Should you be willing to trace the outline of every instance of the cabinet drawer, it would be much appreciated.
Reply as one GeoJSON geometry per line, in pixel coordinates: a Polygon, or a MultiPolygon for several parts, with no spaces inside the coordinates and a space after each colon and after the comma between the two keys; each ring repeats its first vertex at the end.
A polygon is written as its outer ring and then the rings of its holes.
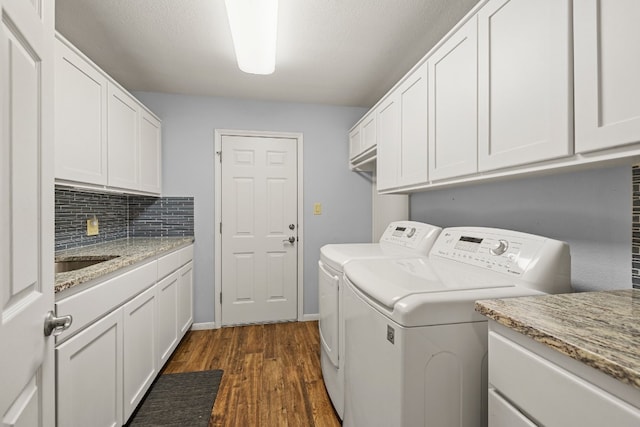
{"type": "Polygon", "coordinates": [[[550,426],[577,425],[585,427],[592,426],[614,425],[619,427],[640,425],[640,410],[628,404],[609,393],[494,332],[489,332],[489,383],[517,407],[528,414],[540,424],[550,426]]]}
{"type": "Polygon", "coordinates": [[[123,274],[103,282],[55,303],[57,315],[73,315],[72,325],[58,337],[56,342],[60,342],[107,313],[112,310],[122,305],[122,303],[130,299],[155,283],[157,278],[157,261],[152,261],[123,274]]]}
{"type": "Polygon", "coordinates": [[[193,245],[189,245],[189,246],[175,251],[158,259],[158,279],[161,280],[165,277],[193,259],[193,245]]]}
{"type": "Polygon", "coordinates": [[[181,257],[181,252],[182,251],[178,250],[173,252],[158,259],[158,279],[160,280],[179,268],[182,264],[181,257]]]}
{"type": "Polygon", "coordinates": [[[536,427],[536,425],[532,422],[523,414],[514,407],[512,406],[493,389],[489,389],[488,396],[488,425],[492,427],[536,427]]]}
{"type": "Polygon", "coordinates": [[[184,265],[193,260],[194,249],[194,245],[189,245],[189,246],[179,250],[180,256],[180,260],[181,266],[184,265]]]}

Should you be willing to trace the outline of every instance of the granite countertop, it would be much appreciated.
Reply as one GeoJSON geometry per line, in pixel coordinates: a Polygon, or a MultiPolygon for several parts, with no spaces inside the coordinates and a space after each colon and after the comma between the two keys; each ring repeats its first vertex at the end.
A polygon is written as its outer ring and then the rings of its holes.
{"type": "Polygon", "coordinates": [[[149,258],[168,252],[193,243],[194,237],[165,237],[161,238],[136,238],[120,239],[94,245],[64,250],[55,253],[55,261],[73,261],[97,259],[104,257],[115,256],[115,258],[87,267],[67,272],[55,274],[55,285],[54,292],[57,293],[97,278],[104,276],[117,270],[137,263],[149,258]]]}
{"type": "Polygon", "coordinates": [[[628,290],[579,293],[476,301],[475,310],[503,325],[554,349],[559,352],[599,370],[616,379],[640,389],[640,290],[628,290]]]}

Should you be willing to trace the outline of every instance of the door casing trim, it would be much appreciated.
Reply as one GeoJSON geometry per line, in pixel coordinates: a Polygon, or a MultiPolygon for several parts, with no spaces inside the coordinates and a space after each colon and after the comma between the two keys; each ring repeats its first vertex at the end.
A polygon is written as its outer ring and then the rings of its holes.
{"type": "Polygon", "coordinates": [[[222,324],[220,295],[222,278],[221,272],[222,256],[222,246],[220,229],[222,196],[221,179],[221,165],[218,154],[221,150],[221,141],[223,136],[236,136],[295,139],[297,151],[297,204],[298,238],[296,247],[297,255],[297,320],[300,321],[304,316],[304,262],[303,250],[304,246],[303,207],[303,134],[290,132],[257,131],[222,129],[215,129],[214,142],[214,178],[215,182],[214,189],[215,193],[214,224],[214,318],[215,328],[220,328],[222,324]]]}

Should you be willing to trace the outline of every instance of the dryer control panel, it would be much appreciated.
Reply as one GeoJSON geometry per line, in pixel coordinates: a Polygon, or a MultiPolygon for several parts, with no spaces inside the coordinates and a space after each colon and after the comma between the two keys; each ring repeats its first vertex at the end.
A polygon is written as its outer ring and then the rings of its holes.
{"type": "Polygon", "coordinates": [[[505,230],[474,227],[455,227],[444,229],[431,250],[430,256],[436,256],[515,276],[521,276],[527,271],[534,261],[540,259],[542,255],[541,251],[547,241],[557,242],[546,238],[529,234],[505,230]]]}
{"type": "Polygon", "coordinates": [[[387,244],[402,247],[426,254],[431,247],[442,230],[441,228],[433,225],[412,221],[397,221],[389,224],[380,239],[380,244],[387,244]]]}

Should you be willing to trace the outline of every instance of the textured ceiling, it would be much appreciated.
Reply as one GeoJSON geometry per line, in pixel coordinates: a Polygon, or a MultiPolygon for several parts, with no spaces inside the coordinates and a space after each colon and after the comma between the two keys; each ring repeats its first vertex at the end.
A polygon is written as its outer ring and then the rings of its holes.
{"type": "Polygon", "coordinates": [[[237,68],[223,0],[56,0],[56,29],[127,89],[144,91],[370,107],[387,91],[476,4],[479,0],[280,0],[276,72],[268,76],[247,75],[237,68]]]}

